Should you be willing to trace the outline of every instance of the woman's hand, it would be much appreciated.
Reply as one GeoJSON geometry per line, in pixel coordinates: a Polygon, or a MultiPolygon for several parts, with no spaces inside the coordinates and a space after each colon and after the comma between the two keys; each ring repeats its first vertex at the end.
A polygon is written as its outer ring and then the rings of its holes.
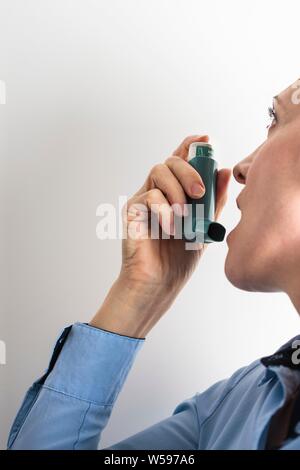
{"type": "MultiPolygon", "coordinates": [[[[191,136],[186,138],[166,161],[153,167],[143,185],[128,202],[123,211],[124,225],[127,236],[123,241],[122,252],[122,264],[119,276],[112,287],[103,305],[94,318],[91,325],[129,336],[144,337],[173,302],[179,292],[190,277],[198,263],[204,249],[203,245],[198,244],[197,249],[187,250],[185,240],[174,238],[174,211],[178,217],[184,216],[184,205],[186,201],[186,194],[194,198],[199,198],[203,196],[205,189],[201,178],[194,168],[187,162],[188,150],[191,143],[196,142],[208,142],[208,136],[191,136]],[[149,221],[152,212],[152,216],[157,217],[160,227],[160,237],[152,240],[150,234],[151,225],[149,221]],[[171,236],[168,240],[161,237],[162,232],[171,236]]],[[[230,170],[224,168],[218,172],[217,188],[216,220],[226,201],[227,188],[230,177],[230,170]]]]}

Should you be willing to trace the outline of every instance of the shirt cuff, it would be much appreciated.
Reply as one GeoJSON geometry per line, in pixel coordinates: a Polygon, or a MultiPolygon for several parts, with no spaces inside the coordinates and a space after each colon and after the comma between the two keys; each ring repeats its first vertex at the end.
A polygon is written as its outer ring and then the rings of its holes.
{"type": "Polygon", "coordinates": [[[61,351],[56,360],[54,367],[45,380],[44,387],[97,405],[112,406],[117,398],[118,394],[124,383],[138,351],[146,340],[117,334],[81,323],[75,323],[69,333],[61,351]]]}

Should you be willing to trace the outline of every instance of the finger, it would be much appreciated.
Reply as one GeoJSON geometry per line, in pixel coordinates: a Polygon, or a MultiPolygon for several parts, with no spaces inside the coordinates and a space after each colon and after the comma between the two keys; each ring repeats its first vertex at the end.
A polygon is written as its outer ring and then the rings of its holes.
{"type": "Polygon", "coordinates": [[[181,216],[186,214],[186,196],[182,186],[176,177],[172,172],[169,167],[165,164],[156,164],[152,169],[149,175],[149,189],[156,188],[160,189],[165,196],[166,196],[176,215],[181,216]]]}
{"type": "MultiPolygon", "coordinates": [[[[172,156],[177,156],[184,160],[187,160],[189,147],[191,143],[198,142],[206,142],[206,144],[209,140],[209,137],[206,135],[193,135],[184,139],[182,143],[179,146],[172,154],[172,156]]],[[[152,186],[150,185],[149,184],[149,176],[137,192],[134,194],[137,195],[144,193],[152,186]]],[[[195,197],[197,196],[192,196],[195,197]]]]}
{"type": "Polygon", "coordinates": [[[143,221],[149,218],[149,214],[152,213],[156,216],[163,231],[169,235],[174,235],[174,213],[170,204],[165,196],[157,187],[130,199],[127,204],[128,216],[129,221],[143,221]]]}
{"type": "Polygon", "coordinates": [[[194,135],[186,137],[176,150],[172,153],[172,155],[176,155],[185,160],[187,160],[189,148],[190,145],[195,142],[203,142],[208,143],[209,141],[209,136],[205,135],[194,135]]]}
{"type": "Polygon", "coordinates": [[[218,219],[220,214],[222,211],[227,199],[227,192],[230,179],[231,175],[231,169],[222,169],[218,171],[216,188],[217,198],[215,216],[216,220],[218,219]]]}
{"type": "Polygon", "coordinates": [[[190,197],[195,198],[199,198],[203,196],[205,192],[205,187],[202,179],[198,172],[187,162],[183,160],[177,156],[172,156],[167,159],[165,163],[177,179],[184,190],[190,197]]]}

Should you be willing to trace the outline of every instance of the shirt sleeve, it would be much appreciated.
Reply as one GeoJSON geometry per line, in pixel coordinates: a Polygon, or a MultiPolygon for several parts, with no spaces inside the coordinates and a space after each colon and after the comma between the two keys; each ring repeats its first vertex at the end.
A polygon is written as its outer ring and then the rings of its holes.
{"type": "MultiPolygon", "coordinates": [[[[137,354],[145,340],[121,335],[78,323],[70,327],[66,328],[57,342],[47,371],[41,378],[36,381],[28,391],[13,424],[8,441],[8,449],[47,449],[56,450],[83,449],[90,450],[97,449],[102,432],[108,422],[114,404],[137,354]]],[[[105,449],[107,450],[122,449],[197,449],[199,437],[199,421],[197,409],[197,394],[193,397],[185,400],[178,405],[171,416],[128,438],[105,449]]]]}
{"type": "Polygon", "coordinates": [[[81,323],[77,323],[66,329],[57,342],[46,374],[34,383],[28,391],[12,426],[8,441],[8,449],[96,449],[102,432],[108,421],[114,404],[131,368],[137,353],[145,340],[121,335],[92,327],[81,323]]]}
{"type": "Polygon", "coordinates": [[[130,437],[103,450],[193,450],[198,449],[199,441],[199,423],[197,409],[197,399],[198,393],[196,395],[183,401],[177,405],[171,416],[130,437]]]}

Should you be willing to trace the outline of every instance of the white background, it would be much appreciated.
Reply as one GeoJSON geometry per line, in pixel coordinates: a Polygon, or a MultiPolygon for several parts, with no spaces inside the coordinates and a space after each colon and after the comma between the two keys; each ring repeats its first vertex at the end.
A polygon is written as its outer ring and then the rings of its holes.
{"type": "MultiPolygon", "coordinates": [[[[299,78],[299,1],[293,1],[109,0],[0,0],[0,79],[6,81],[7,103],[0,106],[0,231],[1,301],[0,338],[7,343],[7,366],[0,366],[0,412],[1,446],[5,447],[8,430],[26,389],[46,368],[54,341],[62,328],[75,321],[89,321],[120,270],[120,241],[99,241],[96,237],[96,207],[102,202],[117,203],[118,195],[131,195],[142,183],[151,167],[166,157],[186,135],[202,132],[210,134],[220,165],[230,166],[253,150],[265,138],[268,108],[274,95],[299,78]]],[[[226,247],[226,243],[211,245],[197,271],[172,308],[149,335],[120,396],[102,439],[102,447],[116,442],[169,415],[177,404],[258,357],[271,352],[300,331],[298,316],[284,294],[251,294],[237,290],[226,280],[223,270],[226,247]]],[[[240,187],[232,181],[229,202],[221,218],[229,230],[240,217],[234,202],[240,187]]]]}

